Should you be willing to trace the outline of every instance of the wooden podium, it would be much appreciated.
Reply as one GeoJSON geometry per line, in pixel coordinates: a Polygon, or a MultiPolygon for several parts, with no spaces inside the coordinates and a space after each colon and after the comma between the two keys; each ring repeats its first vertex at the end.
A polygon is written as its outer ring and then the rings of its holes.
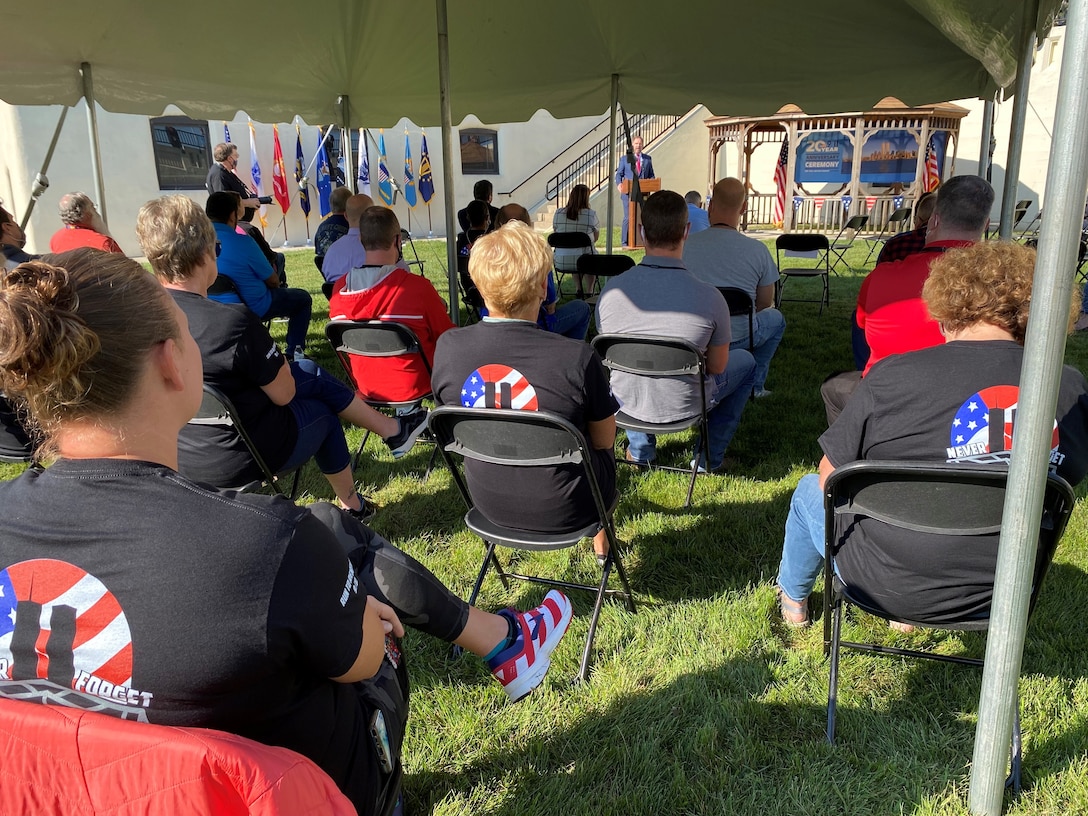
{"type": "MultiPolygon", "coordinates": [[[[634,248],[642,246],[640,230],[641,222],[641,210],[634,198],[630,197],[632,179],[624,179],[620,186],[621,194],[629,196],[628,211],[629,235],[625,236],[624,245],[634,248]]],[[[644,197],[662,189],[662,182],[660,178],[639,179],[639,188],[644,197]]]]}

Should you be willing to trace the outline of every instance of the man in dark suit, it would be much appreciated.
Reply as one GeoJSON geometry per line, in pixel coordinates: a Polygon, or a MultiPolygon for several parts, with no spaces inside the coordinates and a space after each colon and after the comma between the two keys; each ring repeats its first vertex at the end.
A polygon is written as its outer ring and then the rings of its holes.
{"type": "Polygon", "coordinates": [[[621,193],[623,219],[622,224],[621,243],[626,247],[629,242],[629,196],[621,190],[623,182],[634,178],[647,179],[655,178],[651,157],[647,154],[642,153],[643,141],[640,136],[633,136],[632,141],[634,160],[632,164],[629,156],[625,155],[621,157],[616,171],[615,182],[621,193]]]}
{"type": "MultiPolygon", "coordinates": [[[[473,190],[473,201],[485,201],[490,217],[490,221],[486,231],[490,231],[496,227],[500,210],[491,204],[493,193],[493,184],[487,180],[480,180],[475,183],[473,190]]],[[[469,207],[458,210],[457,218],[462,231],[466,232],[471,229],[469,217],[469,207]]]]}

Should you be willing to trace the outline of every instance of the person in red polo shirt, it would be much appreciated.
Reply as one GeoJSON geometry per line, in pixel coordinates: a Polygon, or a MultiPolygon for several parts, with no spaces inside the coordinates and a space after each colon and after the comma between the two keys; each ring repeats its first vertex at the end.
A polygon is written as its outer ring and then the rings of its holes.
{"type": "Polygon", "coordinates": [[[830,377],[820,387],[830,427],[861,380],[875,364],[886,357],[942,344],[944,340],[937,323],[930,315],[922,299],[922,288],[929,275],[930,263],[950,248],[966,246],[980,241],[989,221],[989,214],[994,201],[994,191],[990,184],[980,177],[964,175],[951,178],[938,190],[935,210],[927,225],[926,244],[922,250],[898,261],[879,263],[863,282],[858,297],[856,319],[871,351],[867,365],[863,372],[848,372],[830,377]]]}
{"type": "Polygon", "coordinates": [[[104,222],[90,198],[83,192],[72,192],[63,196],[59,203],[59,213],[64,226],[54,234],[50,240],[50,250],[54,253],[60,253],[74,249],[86,247],[114,253],[124,254],[122,249],[110,235],[104,222]]]}

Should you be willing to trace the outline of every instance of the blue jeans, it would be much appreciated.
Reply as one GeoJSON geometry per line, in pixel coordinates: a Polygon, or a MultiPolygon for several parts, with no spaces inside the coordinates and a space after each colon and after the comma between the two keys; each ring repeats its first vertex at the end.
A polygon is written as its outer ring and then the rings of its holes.
{"type": "Polygon", "coordinates": [[[298,350],[304,349],[312,311],[312,299],[310,294],[302,289],[280,287],[270,290],[272,301],[265,314],[261,316],[262,321],[275,317],[285,317],[288,321],[286,344],[288,357],[298,350]]]}
{"type": "MultiPolygon", "coordinates": [[[[726,369],[723,373],[712,376],[713,391],[708,397],[708,429],[711,469],[715,469],[721,465],[728,445],[736,431],[744,407],[751,393],[756,365],[754,357],[746,349],[730,350],[726,369]]],[[[630,455],[640,462],[652,462],[656,455],[656,435],[627,430],[626,434],[628,439],[630,455]]],[[[706,469],[706,458],[700,454],[700,465],[706,469]]]]}
{"type": "Polygon", "coordinates": [[[350,405],[355,396],[350,388],[310,360],[289,363],[296,387],[296,395],[289,404],[298,425],[298,436],[294,450],[280,472],[292,470],[313,458],[323,474],[336,474],[349,466],[350,456],[339,414],[350,405]]]}
{"type": "Polygon", "coordinates": [[[786,522],[782,558],[780,564],[777,581],[786,596],[795,601],[802,602],[808,597],[823,567],[825,547],[825,515],[823,495],[817,474],[808,474],[801,479],[792,497],[786,522]]]}
{"type": "Polygon", "coordinates": [[[554,315],[554,325],[549,330],[560,335],[577,340],[584,341],[588,332],[592,314],[592,308],[586,301],[574,300],[556,308],[554,315]]]}
{"type": "MultiPolygon", "coordinates": [[[[783,336],[786,324],[782,312],[773,308],[768,308],[756,313],[754,317],[754,351],[752,352],[756,362],[756,366],[753,384],[754,389],[759,390],[764,388],[770,364],[783,336]]],[[[748,348],[748,338],[746,333],[745,336],[732,341],[730,345],[731,350],[748,348]]]]}
{"type": "Polygon", "coordinates": [[[864,369],[870,356],[871,352],[865,336],[864,330],[859,327],[857,323],[857,314],[856,310],[851,315],[851,340],[852,350],[856,368],[859,372],[864,369]]]}

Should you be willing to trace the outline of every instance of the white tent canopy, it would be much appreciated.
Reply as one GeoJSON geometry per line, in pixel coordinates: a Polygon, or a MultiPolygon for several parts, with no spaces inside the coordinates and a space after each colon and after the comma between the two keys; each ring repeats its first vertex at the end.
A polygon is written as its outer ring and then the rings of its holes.
{"type": "MultiPolygon", "coordinates": [[[[718,114],[768,114],[790,101],[809,113],[867,109],[888,95],[912,105],[975,96],[986,98],[1014,83],[1020,60],[1031,55],[1025,22],[1039,38],[1047,33],[1060,0],[844,0],[816,4],[810,0],[690,0],[672,5],[636,0],[621,3],[553,0],[543,5],[456,2],[448,16],[446,0],[343,0],[331,3],[267,0],[251,11],[209,0],[170,4],[131,0],[102,0],[95,4],[10,3],[3,17],[4,48],[0,49],[0,98],[12,104],[74,104],[85,95],[83,64],[93,71],[94,98],[108,111],[156,115],[171,103],[195,118],[232,119],[239,110],[268,123],[293,119],[377,128],[406,117],[423,126],[441,123],[448,156],[451,123],[471,113],[490,123],[525,120],[542,107],[558,117],[594,115],[617,100],[629,111],[680,114],[699,102],[718,114]]],[[[1013,452],[975,750],[970,805],[973,813],[998,814],[1023,644],[1032,563],[1050,442],[1079,228],[1088,176],[1088,0],[1069,0],[1069,25],[1047,185],[1047,217],[1041,232],[1016,444],[1013,452]]],[[[451,164],[445,161],[448,226],[452,227],[451,164]]]]}
{"type": "MultiPolygon", "coordinates": [[[[471,113],[488,122],[524,121],[542,107],[557,117],[596,115],[609,104],[611,75],[619,75],[621,101],[629,111],[680,114],[700,102],[718,114],[763,114],[791,101],[809,113],[864,109],[887,95],[915,104],[991,94],[1014,81],[1023,0],[902,0],[892,3],[852,0],[818,4],[804,0],[694,0],[671,6],[648,0],[617,3],[553,0],[545,5],[451,3],[449,12],[450,96],[454,122],[471,113]]],[[[440,124],[435,0],[413,0],[304,3],[297,0],[267,0],[251,11],[209,0],[172,4],[130,0],[102,0],[92,4],[11,3],[3,18],[4,47],[0,52],[0,98],[12,104],[74,104],[83,96],[80,63],[93,67],[96,101],[108,111],[158,115],[171,103],[193,117],[231,120],[240,109],[261,122],[291,121],[297,113],[309,122],[378,127],[406,117],[423,126],[440,124]],[[337,103],[340,96],[350,97],[350,121],[344,123],[337,103]]],[[[1060,0],[1041,0],[1034,25],[1040,36],[1047,31],[1060,0]]]]}

